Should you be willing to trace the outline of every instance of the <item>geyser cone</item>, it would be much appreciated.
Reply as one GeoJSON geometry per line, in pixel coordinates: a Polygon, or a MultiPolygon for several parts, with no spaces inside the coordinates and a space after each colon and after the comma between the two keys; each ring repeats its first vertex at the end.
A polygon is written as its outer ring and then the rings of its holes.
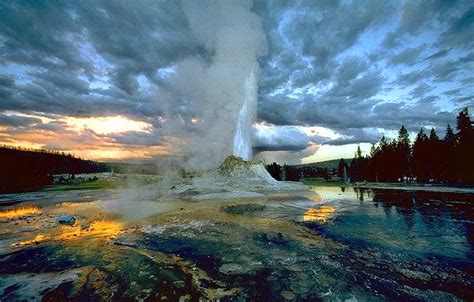
{"type": "Polygon", "coordinates": [[[219,175],[224,177],[241,178],[253,181],[261,181],[269,183],[276,183],[276,181],[268,172],[265,168],[262,162],[258,161],[248,161],[244,160],[240,157],[234,156],[228,156],[220,166],[219,165],[218,171],[219,175]]]}

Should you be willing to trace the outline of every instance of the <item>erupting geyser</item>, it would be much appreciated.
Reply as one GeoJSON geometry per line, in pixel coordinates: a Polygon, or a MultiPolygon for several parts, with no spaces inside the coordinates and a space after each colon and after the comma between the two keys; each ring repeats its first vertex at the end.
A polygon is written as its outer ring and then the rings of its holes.
{"type": "Polygon", "coordinates": [[[257,89],[255,73],[252,71],[246,80],[244,85],[245,91],[243,103],[238,115],[236,130],[234,135],[233,148],[233,154],[246,160],[250,160],[252,156],[251,128],[255,118],[257,98],[257,89]]]}
{"type": "MultiPolygon", "coordinates": [[[[267,54],[267,44],[260,17],[252,12],[253,2],[244,0],[232,1],[204,1],[183,1],[183,11],[187,17],[192,34],[205,52],[202,57],[189,57],[176,64],[176,75],[172,82],[185,111],[198,118],[200,122],[193,124],[191,129],[185,127],[182,129],[183,143],[181,150],[186,159],[185,166],[186,170],[205,171],[215,169],[230,154],[249,160],[252,156],[252,126],[256,118],[259,70],[258,58],[267,54]]],[[[177,131],[175,126],[172,130],[175,137],[177,131]]]]}

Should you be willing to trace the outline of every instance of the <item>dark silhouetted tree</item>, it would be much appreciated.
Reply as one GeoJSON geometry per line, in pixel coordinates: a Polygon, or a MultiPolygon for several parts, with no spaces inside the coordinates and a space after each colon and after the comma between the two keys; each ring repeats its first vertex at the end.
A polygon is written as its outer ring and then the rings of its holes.
{"type": "Polygon", "coordinates": [[[402,125],[398,133],[398,138],[397,138],[395,147],[396,149],[396,161],[393,163],[399,165],[399,175],[404,176],[412,176],[411,161],[411,150],[409,136],[407,129],[402,125]]]}
{"type": "Polygon", "coordinates": [[[439,156],[443,153],[443,147],[442,142],[439,138],[434,127],[430,131],[430,132],[426,154],[428,159],[428,167],[429,175],[430,179],[439,180],[441,179],[441,161],[444,159],[439,156]]]}
{"type": "MultiPolygon", "coordinates": [[[[342,157],[339,161],[338,165],[337,176],[342,179],[346,177],[349,170],[348,164],[346,162],[342,157]]],[[[345,178],[344,180],[346,180],[345,178]]]]}
{"type": "Polygon", "coordinates": [[[448,183],[474,184],[474,127],[468,109],[464,108],[457,117],[457,132],[456,134],[448,123],[445,136],[442,141],[433,127],[430,131],[429,136],[421,128],[412,146],[410,142],[408,132],[404,126],[401,127],[395,140],[389,140],[383,135],[378,144],[371,147],[369,155],[365,158],[361,156],[360,147],[356,151],[355,157],[350,166],[350,177],[356,181],[365,179],[373,181],[396,181],[405,176],[416,176],[419,182],[431,180],[448,183]]]}
{"type": "Polygon", "coordinates": [[[446,129],[446,133],[444,139],[442,140],[440,154],[440,180],[446,182],[451,183],[455,182],[456,178],[455,150],[457,138],[451,126],[448,124],[446,129]]]}
{"type": "Polygon", "coordinates": [[[282,173],[281,166],[275,162],[274,162],[271,164],[266,166],[266,168],[270,175],[275,179],[279,181],[281,181],[281,175],[282,173]]]}
{"type": "Polygon", "coordinates": [[[362,156],[362,152],[359,145],[358,145],[355,155],[354,159],[351,162],[349,170],[350,172],[349,174],[352,181],[361,181],[370,179],[369,174],[370,174],[369,159],[362,156]]]}
{"type": "Polygon", "coordinates": [[[467,106],[459,114],[457,118],[457,142],[454,155],[455,155],[456,176],[456,181],[462,183],[474,183],[474,163],[473,159],[474,153],[474,132],[472,124],[470,119],[470,115],[467,106]]]}
{"type": "Polygon", "coordinates": [[[423,182],[427,181],[430,177],[428,169],[429,163],[429,140],[422,127],[416,137],[413,147],[413,170],[414,176],[416,176],[418,181],[423,181],[423,182]]]}
{"type": "Polygon", "coordinates": [[[379,159],[380,161],[381,150],[380,152],[380,147],[375,145],[372,145],[371,147],[369,156],[370,160],[370,175],[369,180],[377,182],[379,181],[378,175],[378,171],[380,164],[379,159]]]}
{"type": "Polygon", "coordinates": [[[67,174],[92,173],[109,171],[110,167],[102,163],[82,160],[70,154],[66,154],[55,151],[41,150],[35,150],[15,147],[15,148],[5,146],[0,148],[0,192],[12,192],[32,190],[45,185],[51,184],[53,180],[52,175],[57,174],[67,174]]]}

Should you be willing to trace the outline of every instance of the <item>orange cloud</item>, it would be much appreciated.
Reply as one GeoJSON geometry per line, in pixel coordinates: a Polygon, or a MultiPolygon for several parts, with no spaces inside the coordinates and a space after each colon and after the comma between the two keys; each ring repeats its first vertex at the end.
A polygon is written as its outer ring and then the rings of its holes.
{"type": "MultiPolygon", "coordinates": [[[[119,143],[110,135],[115,134],[122,134],[126,135],[126,132],[142,133],[146,134],[151,131],[152,125],[148,123],[134,120],[119,116],[80,118],[70,117],[58,117],[56,120],[48,119],[47,123],[54,122],[60,126],[58,131],[49,130],[38,128],[15,129],[6,127],[0,128],[0,144],[11,146],[31,148],[43,148],[62,151],[86,159],[111,161],[118,160],[130,160],[151,159],[158,156],[168,155],[173,151],[169,146],[156,144],[156,145],[147,146],[123,144],[119,143]]],[[[28,115],[32,117],[36,116],[28,115]]]]}
{"type": "Polygon", "coordinates": [[[104,117],[94,117],[84,118],[68,117],[63,120],[71,130],[80,131],[87,129],[93,130],[96,134],[103,134],[120,133],[132,131],[144,132],[148,132],[151,127],[149,123],[133,120],[126,117],[120,116],[108,116],[104,117]]]}

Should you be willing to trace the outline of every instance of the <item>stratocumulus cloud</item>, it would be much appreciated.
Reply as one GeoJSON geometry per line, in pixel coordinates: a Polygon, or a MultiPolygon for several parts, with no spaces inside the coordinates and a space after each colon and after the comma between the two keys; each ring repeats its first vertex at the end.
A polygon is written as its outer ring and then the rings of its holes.
{"type": "Polygon", "coordinates": [[[235,113],[240,106],[242,84],[251,69],[255,71],[258,93],[254,132],[254,152],[257,157],[290,158],[296,162],[316,152],[320,144],[340,146],[356,143],[374,143],[381,134],[390,135],[404,123],[411,132],[423,127],[435,127],[441,135],[447,123],[454,123],[456,114],[462,106],[474,106],[474,37],[474,8],[469,1],[443,1],[391,2],[371,0],[361,1],[226,1],[140,1],[127,1],[2,1],[0,5],[0,143],[33,147],[51,147],[98,159],[152,158],[174,154],[191,154],[190,165],[213,164],[232,151],[229,142],[235,130],[235,113]],[[72,120],[89,118],[105,122],[100,127],[127,121],[131,126],[123,131],[105,132],[91,126],[73,127],[72,120]],[[219,146],[216,153],[206,152],[210,141],[219,146]],[[305,131],[312,127],[327,129],[312,135],[305,131]],[[273,125],[271,131],[264,134],[258,125],[273,125]]]}

